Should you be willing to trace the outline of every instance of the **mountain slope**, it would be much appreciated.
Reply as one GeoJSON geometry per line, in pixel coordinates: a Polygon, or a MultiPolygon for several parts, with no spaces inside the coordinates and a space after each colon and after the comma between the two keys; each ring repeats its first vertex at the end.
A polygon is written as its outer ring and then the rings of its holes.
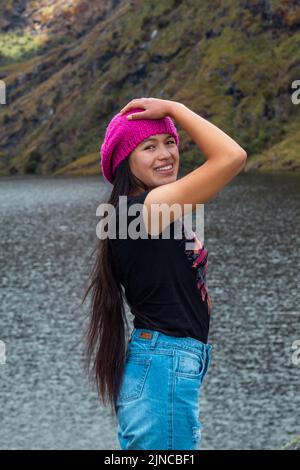
{"type": "MultiPolygon", "coordinates": [[[[300,42],[300,7],[297,1],[229,0],[216,1],[213,9],[209,0],[199,2],[174,0],[156,2],[122,1],[21,1],[8,1],[0,10],[0,79],[5,81],[7,88],[7,105],[0,105],[0,174],[28,173],[47,174],[59,174],[66,172],[75,174],[100,173],[98,153],[108,121],[131,99],[143,96],[153,96],[182,102],[229,133],[248,153],[248,169],[264,169],[266,162],[269,169],[300,170],[299,139],[299,106],[293,104],[291,98],[293,81],[300,78],[298,53],[300,42]],[[276,159],[272,161],[272,153],[276,152],[276,159]]],[[[199,165],[203,158],[198,148],[179,127],[181,139],[181,168],[184,173],[199,165]]]]}

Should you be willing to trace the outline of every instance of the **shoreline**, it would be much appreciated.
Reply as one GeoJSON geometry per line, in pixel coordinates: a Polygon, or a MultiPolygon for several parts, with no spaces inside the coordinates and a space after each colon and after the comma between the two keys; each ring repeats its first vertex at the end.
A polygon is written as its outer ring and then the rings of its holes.
{"type": "MultiPolygon", "coordinates": [[[[104,177],[100,171],[90,172],[80,172],[79,170],[72,172],[60,172],[58,175],[56,172],[39,174],[37,173],[15,173],[11,174],[7,173],[0,173],[0,180],[11,179],[11,178],[15,179],[30,178],[36,179],[46,177],[60,178],[69,177],[104,177]]],[[[300,175],[300,167],[296,169],[286,169],[280,168],[276,169],[272,169],[260,167],[261,168],[256,168],[252,167],[245,168],[240,174],[251,174],[276,175],[300,175]]]]}

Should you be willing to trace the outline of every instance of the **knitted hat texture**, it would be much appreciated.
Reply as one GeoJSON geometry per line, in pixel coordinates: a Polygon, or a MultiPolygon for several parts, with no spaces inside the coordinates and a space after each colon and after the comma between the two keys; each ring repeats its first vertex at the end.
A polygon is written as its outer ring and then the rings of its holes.
{"type": "Polygon", "coordinates": [[[100,161],[102,173],[106,180],[113,184],[115,176],[115,171],[119,164],[145,139],[157,134],[169,134],[173,136],[178,147],[179,143],[179,135],[173,121],[169,116],[159,119],[143,119],[139,118],[130,120],[125,116],[146,110],[143,108],[132,108],[122,114],[118,113],[111,120],[106,128],[105,137],[100,149],[100,161]]]}

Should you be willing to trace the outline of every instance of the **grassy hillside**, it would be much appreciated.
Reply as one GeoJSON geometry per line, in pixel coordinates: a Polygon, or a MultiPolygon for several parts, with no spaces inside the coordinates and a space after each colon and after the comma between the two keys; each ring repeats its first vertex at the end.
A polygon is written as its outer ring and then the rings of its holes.
{"type": "MultiPolygon", "coordinates": [[[[143,96],[153,96],[182,102],[229,133],[248,151],[248,164],[245,170],[275,170],[300,171],[299,133],[300,125],[300,106],[292,103],[292,82],[300,77],[299,59],[300,41],[300,7],[297,1],[257,0],[188,1],[164,0],[149,3],[135,0],[112,1],[12,0],[0,7],[0,79],[5,81],[7,89],[7,105],[0,105],[0,174],[30,173],[43,174],[99,174],[99,150],[108,120],[131,99],[143,96]]],[[[179,127],[181,139],[181,165],[183,172],[192,170],[204,159],[198,148],[179,127]]]]}

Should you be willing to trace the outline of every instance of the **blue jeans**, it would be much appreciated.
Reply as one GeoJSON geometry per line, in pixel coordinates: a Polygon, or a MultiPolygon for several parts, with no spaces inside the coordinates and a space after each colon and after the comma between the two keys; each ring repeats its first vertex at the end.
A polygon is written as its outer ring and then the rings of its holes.
{"type": "Polygon", "coordinates": [[[200,405],[200,389],[208,370],[211,358],[212,345],[203,343],[191,337],[177,337],[166,335],[158,331],[147,329],[134,328],[127,349],[125,367],[119,394],[116,401],[116,413],[118,425],[117,435],[122,450],[162,450],[166,449],[185,450],[194,450],[198,448],[200,442],[202,425],[199,419],[200,405]]]}

